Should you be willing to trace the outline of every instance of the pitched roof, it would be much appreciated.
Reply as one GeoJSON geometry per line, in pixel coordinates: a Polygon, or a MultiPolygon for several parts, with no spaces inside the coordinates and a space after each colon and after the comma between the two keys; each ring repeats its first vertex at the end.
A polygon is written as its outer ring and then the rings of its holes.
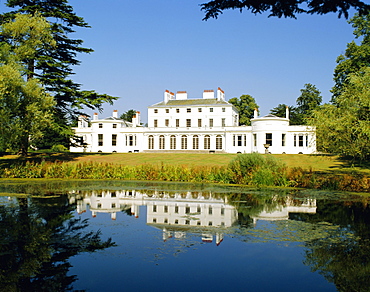
{"type": "Polygon", "coordinates": [[[199,105],[232,105],[227,102],[222,100],[223,101],[220,101],[214,98],[215,99],[194,99],[174,100],[170,100],[166,103],[163,101],[148,107],[171,106],[180,106],[199,105]]]}

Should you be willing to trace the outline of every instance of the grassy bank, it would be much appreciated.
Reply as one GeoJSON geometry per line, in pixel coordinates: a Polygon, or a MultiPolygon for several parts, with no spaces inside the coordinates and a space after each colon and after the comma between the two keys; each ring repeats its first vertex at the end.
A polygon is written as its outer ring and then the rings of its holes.
{"type": "Polygon", "coordinates": [[[22,158],[14,156],[5,156],[0,159],[0,178],[56,178],[79,179],[111,179],[134,180],[146,180],[217,183],[270,186],[283,186],[324,189],[366,192],[370,192],[369,168],[365,165],[357,165],[348,160],[333,156],[287,155],[248,155],[226,154],[152,153],[104,154],[78,154],[74,153],[56,154],[33,154],[26,158],[22,158]]]}

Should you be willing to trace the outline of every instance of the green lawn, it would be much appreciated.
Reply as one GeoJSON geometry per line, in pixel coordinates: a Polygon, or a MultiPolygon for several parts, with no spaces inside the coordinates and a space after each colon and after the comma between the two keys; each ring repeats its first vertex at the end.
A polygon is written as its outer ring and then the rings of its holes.
{"type": "MultiPolygon", "coordinates": [[[[237,154],[202,154],[180,153],[131,153],[109,154],[98,153],[94,154],[87,153],[83,154],[79,153],[65,153],[61,154],[39,153],[31,153],[27,160],[65,161],[71,163],[91,161],[112,163],[129,165],[150,164],[172,164],[192,166],[207,165],[227,165],[237,154]]],[[[301,167],[305,169],[312,169],[313,171],[328,172],[351,172],[355,171],[361,172],[370,173],[369,163],[360,166],[354,164],[349,160],[343,159],[337,156],[331,155],[304,155],[282,154],[273,156],[285,162],[288,167],[301,167]]],[[[22,159],[15,155],[5,155],[0,158],[0,166],[5,166],[22,159]]]]}

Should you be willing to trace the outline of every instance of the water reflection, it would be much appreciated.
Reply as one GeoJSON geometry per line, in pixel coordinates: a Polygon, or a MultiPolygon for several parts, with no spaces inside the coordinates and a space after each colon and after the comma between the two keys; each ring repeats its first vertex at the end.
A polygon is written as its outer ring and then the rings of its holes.
{"type": "MultiPolygon", "coordinates": [[[[217,191],[199,188],[186,188],[173,184],[164,189],[154,185],[146,188],[141,185],[125,187],[70,187],[71,191],[56,196],[56,187],[46,198],[28,197],[2,197],[0,204],[1,233],[2,237],[0,251],[0,282],[4,291],[68,291],[77,283],[77,288],[95,291],[121,291],[121,279],[125,284],[125,289],[151,290],[154,282],[159,286],[167,285],[165,290],[188,291],[214,289],[219,290],[247,288],[252,291],[274,291],[277,286],[285,291],[296,291],[298,284],[301,291],[323,290],[354,291],[369,291],[368,285],[370,278],[370,217],[369,198],[317,193],[306,195],[298,191],[269,191],[231,192],[225,189],[217,191]],[[117,246],[93,257],[83,252],[101,250],[113,245],[111,241],[101,240],[98,228],[107,236],[112,236],[117,246]]],[[[22,185],[22,192],[38,188],[22,185]]]]}

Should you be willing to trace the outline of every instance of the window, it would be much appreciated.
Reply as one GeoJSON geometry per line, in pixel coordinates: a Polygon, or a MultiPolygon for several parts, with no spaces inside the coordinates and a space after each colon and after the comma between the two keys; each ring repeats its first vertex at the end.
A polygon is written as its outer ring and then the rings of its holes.
{"type": "Polygon", "coordinates": [[[266,143],[264,144],[269,144],[269,146],[272,146],[272,133],[266,133],[266,143]]]}
{"type": "Polygon", "coordinates": [[[294,147],[296,147],[296,135],[294,135],[294,147]]]}
{"type": "Polygon", "coordinates": [[[158,127],[158,120],[155,119],[154,122],[154,127],[158,127]]]}
{"type": "Polygon", "coordinates": [[[112,146],[116,146],[117,144],[117,134],[112,134],[112,146]]]}
{"type": "Polygon", "coordinates": [[[210,108],[210,112],[213,112],[213,108],[210,108]]]}
{"type": "Polygon", "coordinates": [[[246,146],[247,142],[246,135],[244,135],[244,146],[246,146]]]}
{"type": "Polygon", "coordinates": [[[176,110],[176,113],[179,113],[180,111],[180,109],[178,107],[176,110]]]}
{"type": "Polygon", "coordinates": [[[175,213],[179,213],[179,208],[176,204],[175,209],[174,213],[175,211],[175,213]]]}
{"type": "Polygon", "coordinates": [[[238,135],[237,138],[237,146],[242,146],[242,135],[238,135]]]}
{"type": "Polygon", "coordinates": [[[103,124],[101,123],[99,123],[98,126],[99,128],[103,128],[103,124]]]}
{"type": "Polygon", "coordinates": [[[178,129],[179,125],[179,119],[176,119],[176,126],[178,129]]]}
{"type": "Polygon", "coordinates": [[[222,137],[221,135],[217,135],[216,138],[216,149],[218,150],[222,149],[222,137]]]}
{"type": "Polygon", "coordinates": [[[221,123],[222,127],[225,127],[225,118],[222,118],[221,123]]]}
{"type": "Polygon", "coordinates": [[[153,212],[157,212],[157,206],[155,205],[153,205],[153,212]]]}
{"type": "Polygon", "coordinates": [[[101,208],[102,207],[101,203],[98,203],[97,206],[97,208],[101,208]]]}
{"type": "Polygon", "coordinates": [[[168,127],[169,125],[169,119],[165,119],[165,126],[168,127]]]}
{"type": "Polygon", "coordinates": [[[175,135],[171,135],[170,138],[170,149],[176,149],[176,137],[175,135]]]}
{"type": "Polygon", "coordinates": [[[202,108],[198,108],[198,112],[202,112],[202,108]]]}
{"type": "Polygon", "coordinates": [[[114,203],[112,203],[111,206],[111,208],[116,208],[116,204],[114,203]]]}
{"type": "Polygon", "coordinates": [[[202,127],[202,119],[198,119],[198,127],[202,127]]]}
{"type": "Polygon", "coordinates": [[[303,137],[304,139],[303,135],[299,135],[298,138],[299,138],[298,141],[298,145],[299,147],[303,147],[303,137]]]}
{"type": "Polygon", "coordinates": [[[186,127],[191,127],[191,119],[186,119],[186,127]]]}
{"type": "Polygon", "coordinates": [[[213,211],[211,206],[209,206],[208,213],[210,215],[212,215],[213,211]]]}
{"type": "Polygon", "coordinates": [[[198,204],[197,209],[197,213],[201,213],[201,208],[198,204]]]}
{"type": "Polygon", "coordinates": [[[256,147],[257,145],[257,134],[253,134],[253,146],[256,147]]]}
{"type": "Polygon", "coordinates": [[[191,113],[191,108],[187,108],[187,113],[191,113]]]}
{"type": "Polygon", "coordinates": [[[210,149],[210,136],[208,135],[207,134],[204,138],[204,149],[210,149]]]}
{"type": "Polygon", "coordinates": [[[169,113],[169,109],[164,110],[167,112],[165,113],[169,113]]]}
{"type": "Polygon", "coordinates": [[[116,192],[112,192],[111,195],[111,197],[116,197],[116,192]]]}
{"type": "Polygon", "coordinates": [[[98,146],[103,146],[103,134],[98,134],[98,146]]]}
{"type": "Polygon", "coordinates": [[[154,138],[151,134],[148,138],[148,148],[150,149],[154,149],[154,138]]]}
{"type": "Polygon", "coordinates": [[[236,139],[234,134],[233,136],[233,146],[237,145],[236,144],[236,141],[235,143],[236,139]]]}
{"type": "Polygon", "coordinates": [[[188,214],[190,213],[190,208],[191,207],[187,206],[185,208],[185,213],[188,214]]]}
{"type": "Polygon", "coordinates": [[[308,135],[304,136],[306,137],[306,145],[304,146],[308,147],[308,135]]]}
{"type": "Polygon", "coordinates": [[[209,127],[213,127],[213,119],[209,119],[209,127]]]}
{"type": "Polygon", "coordinates": [[[284,132],[282,135],[282,146],[286,146],[286,135],[284,132]]]}
{"type": "Polygon", "coordinates": [[[158,109],[154,109],[154,113],[158,113],[158,109]]]}
{"type": "Polygon", "coordinates": [[[182,135],[181,138],[181,149],[187,149],[187,137],[186,135],[182,135]]]}
{"type": "Polygon", "coordinates": [[[168,213],[168,206],[166,204],[164,207],[164,213],[168,213]]]}
{"type": "Polygon", "coordinates": [[[225,112],[225,108],[222,108],[222,112],[225,112]]]}
{"type": "Polygon", "coordinates": [[[224,213],[225,210],[224,207],[221,207],[221,215],[224,215],[225,211],[224,213]]]}
{"type": "Polygon", "coordinates": [[[164,135],[160,135],[159,138],[159,149],[165,149],[165,139],[164,135]]]}
{"type": "Polygon", "coordinates": [[[126,146],[136,146],[136,135],[126,135],[126,146]]]}
{"type": "Polygon", "coordinates": [[[194,135],[193,138],[193,149],[199,149],[199,137],[196,135],[194,135]]]}
{"type": "Polygon", "coordinates": [[[112,126],[113,128],[117,128],[117,124],[113,124],[112,126]]]}
{"type": "Polygon", "coordinates": [[[186,225],[190,225],[190,220],[186,220],[185,223],[186,225]]]}

